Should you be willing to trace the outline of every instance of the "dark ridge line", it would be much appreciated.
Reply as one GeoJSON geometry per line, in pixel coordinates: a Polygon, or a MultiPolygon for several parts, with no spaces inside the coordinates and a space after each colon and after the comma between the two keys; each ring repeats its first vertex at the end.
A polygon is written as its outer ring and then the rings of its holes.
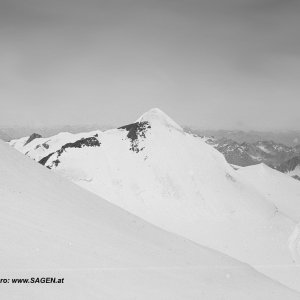
{"type": "Polygon", "coordinates": [[[83,138],[72,143],[68,143],[61,147],[58,151],[51,153],[39,161],[40,164],[45,165],[49,159],[53,154],[57,153],[57,158],[54,162],[53,160],[53,164],[57,167],[60,162],[58,158],[59,158],[64,151],[66,151],[67,148],[73,148],[92,147],[99,147],[101,144],[97,138],[95,137],[91,137],[87,138],[83,138]]]}

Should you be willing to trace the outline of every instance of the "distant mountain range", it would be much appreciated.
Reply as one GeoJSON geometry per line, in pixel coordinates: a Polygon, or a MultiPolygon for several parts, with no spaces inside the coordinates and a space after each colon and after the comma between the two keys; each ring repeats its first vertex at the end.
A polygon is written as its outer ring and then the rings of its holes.
{"type": "Polygon", "coordinates": [[[296,156],[282,163],[277,167],[275,168],[278,170],[289,175],[298,180],[300,180],[300,155],[298,156],[296,156]]]}
{"type": "Polygon", "coordinates": [[[225,138],[216,138],[210,137],[205,139],[208,144],[211,145],[224,155],[226,159],[230,164],[243,167],[263,163],[275,169],[288,174],[296,179],[299,179],[300,170],[300,145],[292,146],[287,146],[283,144],[272,141],[259,141],[252,143],[242,142],[244,143],[239,143],[233,140],[225,138]]]}
{"type": "Polygon", "coordinates": [[[273,141],[276,143],[283,144],[291,147],[300,144],[300,130],[274,131],[275,132],[261,131],[252,131],[230,130],[206,130],[186,128],[186,130],[191,132],[200,136],[208,136],[213,137],[217,139],[223,138],[231,140],[240,143],[246,142],[247,143],[253,143],[261,141],[273,141]]]}

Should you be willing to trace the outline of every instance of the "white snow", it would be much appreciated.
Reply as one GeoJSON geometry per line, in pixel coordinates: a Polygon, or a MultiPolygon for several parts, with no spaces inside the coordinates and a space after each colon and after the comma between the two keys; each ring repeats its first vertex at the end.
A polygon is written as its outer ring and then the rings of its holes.
{"type": "Polygon", "coordinates": [[[242,168],[242,167],[234,164],[230,164],[234,170],[238,170],[238,169],[242,168]]]}
{"type": "Polygon", "coordinates": [[[269,154],[270,153],[272,152],[265,147],[265,146],[260,144],[260,145],[257,146],[258,148],[264,152],[269,154]]]}
{"type": "MultiPolygon", "coordinates": [[[[27,137],[23,137],[19,139],[15,139],[10,141],[9,144],[19,151],[23,153],[26,153],[24,152],[23,152],[24,146],[26,142],[29,138],[29,136],[25,136],[27,137]]],[[[30,147],[31,149],[31,144],[30,147]]]]}
{"type": "Polygon", "coordinates": [[[0,295],[4,299],[171,299],[299,299],[300,295],[261,275],[248,266],[217,252],[200,246],[155,227],[93,195],[37,164],[0,142],[0,250],[1,278],[61,277],[66,279],[64,284],[1,284],[0,295]]]}
{"type": "MultiPolygon", "coordinates": [[[[186,237],[196,242],[222,252],[254,266],[265,266],[264,272],[295,287],[290,273],[284,279],[280,276],[281,268],[271,274],[267,270],[275,265],[290,269],[295,268],[294,256],[289,243],[289,238],[294,232],[297,220],[293,216],[286,213],[288,207],[278,207],[276,199],[281,198],[275,193],[271,198],[252,184],[240,171],[235,171],[226,161],[223,155],[200,139],[183,132],[180,126],[159,110],[154,109],[142,116],[138,121],[147,121],[152,126],[134,144],[138,147],[139,153],[130,150],[132,141],[127,137],[128,131],[115,129],[100,133],[98,138],[101,143],[101,147],[68,148],[60,155],[56,154],[51,157],[46,165],[51,167],[57,172],[81,186],[138,216],[162,228],[186,237]],[[56,166],[52,163],[58,159],[60,163],[56,166]]],[[[85,137],[92,136],[85,133],[85,137]]],[[[293,199],[290,204],[295,204],[293,199]]]]}
{"type": "Polygon", "coordinates": [[[300,222],[300,182],[291,178],[285,174],[273,169],[262,163],[262,164],[255,165],[241,168],[237,171],[240,176],[256,190],[261,194],[269,201],[273,203],[282,212],[288,216],[296,222],[300,222]]]}
{"type": "Polygon", "coordinates": [[[147,121],[152,123],[153,124],[157,124],[160,126],[162,125],[171,128],[176,129],[180,131],[183,131],[182,127],[179,125],[167,115],[159,109],[158,108],[154,108],[143,114],[136,122],[140,122],[147,121]]]}
{"type": "Polygon", "coordinates": [[[292,235],[290,236],[289,241],[289,245],[291,252],[292,252],[294,261],[298,263],[300,262],[300,254],[299,256],[300,250],[300,225],[296,226],[294,231],[292,235]]]}
{"type": "MultiPolygon", "coordinates": [[[[279,210],[293,220],[298,223],[300,222],[300,182],[282,173],[271,168],[264,164],[259,164],[254,166],[242,167],[237,171],[242,178],[246,182],[254,189],[264,196],[269,201],[275,205],[279,210]]],[[[300,232],[298,224],[288,239],[288,245],[294,261],[294,265],[286,265],[284,266],[275,264],[272,266],[268,267],[261,265],[255,267],[259,270],[272,277],[277,278],[281,282],[287,284],[293,288],[299,290],[300,284],[300,232]]]]}

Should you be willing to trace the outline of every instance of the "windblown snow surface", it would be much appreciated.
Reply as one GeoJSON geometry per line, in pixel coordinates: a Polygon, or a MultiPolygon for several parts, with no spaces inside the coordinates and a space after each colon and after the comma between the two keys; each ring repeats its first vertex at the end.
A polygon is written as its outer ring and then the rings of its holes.
{"type": "Polygon", "coordinates": [[[197,245],[178,236],[166,232],[142,220],[88,192],[24,157],[0,141],[0,250],[1,278],[61,277],[66,279],[64,284],[1,284],[0,291],[1,299],[173,299],[299,299],[300,295],[260,274],[250,267],[215,251],[197,245]]]}
{"type": "MultiPolygon", "coordinates": [[[[251,182],[227,163],[223,155],[199,138],[184,132],[180,126],[158,109],[153,109],[146,113],[134,123],[117,129],[82,134],[76,143],[73,135],[67,138],[52,137],[48,142],[52,150],[44,149],[43,155],[33,149],[45,142],[36,138],[30,149],[30,143],[22,148],[23,141],[12,141],[10,145],[15,145],[19,150],[81,186],[138,216],[160,227],[188,238],[196,242],[227,254],[258,268],[274,278],[300,290],[300,281],[295,283],[295,273],[298,269],[295,257],[299,257],[299,233],[296,226],[298,221],[293,215],[288,215],[286,210],[276,204],[277,193],[269,197],[261,190],[255,188],[251,182]],[[287,275],[283,279],[281,275],[283,268],[287,275]]],[[[289,212],[299,207],[297,201],[290,200],[289,212]]],[[[290,181],[283,187],[289,190],[290,181]]]]}

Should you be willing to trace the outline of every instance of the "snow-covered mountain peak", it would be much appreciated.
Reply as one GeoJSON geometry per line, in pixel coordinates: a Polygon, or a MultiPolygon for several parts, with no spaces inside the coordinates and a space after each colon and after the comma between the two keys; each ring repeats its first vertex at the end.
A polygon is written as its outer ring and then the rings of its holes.
{"type": "MultiPolygon", "coordinates": [[[[12,141],[11,145],[23,153],[95,194],[128,211],[168,231],[176,233],[200,244],[205,245],[256,266],[292,265],[300,259],[300,236],[294,237],[294,229],[300,218],[299,194],[300,190],[299,182],[262,164],[235,170],[227,163],[223,155],[200,138],[184,132],[179,125],[158,109],[153,109],[143,115],[137,122],[103,132],[83,133],[69,136],[59,135],[45,139],[36,139],[24,146],[28,138],[12,141]],[[292,244],[287,244],[291,235],[293,235],[292,244]]],[[[295,284],[282,279],[280,268],[276,270],[266,267],[263,271],[268,275],[299,288],[300,283],[295,284]]],[[[239,145],[238,149],[248,145],[239,145]]]]}
{"type": "Polygon", "coordinates": [[[142,115],[137,121],[138,122],[147,122],[151,124],[151,125],[156,124],[158,124],[166,126],[169,128],[174,128],[178,130],[183,131],[182,127],[179,125],[166,114],[158,108],[154,108],[152,109],[151,109],[142,115]]]}

